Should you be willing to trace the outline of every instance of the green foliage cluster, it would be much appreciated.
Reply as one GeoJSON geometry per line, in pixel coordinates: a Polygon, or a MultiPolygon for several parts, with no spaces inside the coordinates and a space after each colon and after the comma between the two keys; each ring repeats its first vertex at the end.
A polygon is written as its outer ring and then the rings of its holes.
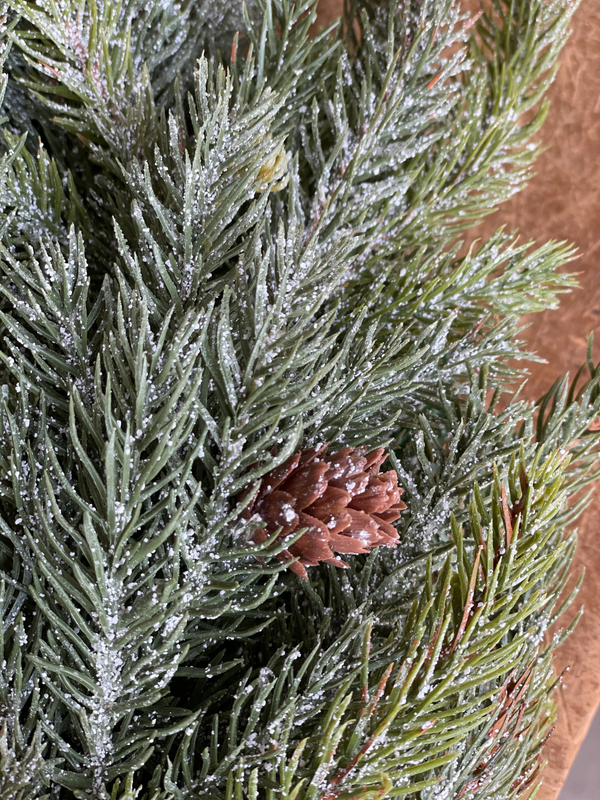
{"type": "Polygon", "coordinates": [[[385,796],[421,800],[515,800],[537,785],[541,747],[553,719],[551,653],[567,632],[544,636],[575,595],[564,596],[577,536],[567,530],[587,502],[586,488],[598,475],[600,372],[591,355],[575,380],[560,379],[536,405],[505,394],[523,374],[513,363],[531,357],[518,339],[520,315],[556,306],[558,295],[576,284],[561,268],[575,254],[565,243],[523,244],[503,229],[464,255],[459,236],[521,187],[531,172],[550,85],[576,3],[566,0],[490,0],[475,20],[454,0],[346,0],[344,20],[313,36],[315,0],[260,0],[247,6],[227,1],[8,0],[2,10],[2,137],[0,167],[0,578],[0,800],[82,799],[107,800],[374,800],[385,796]],[[276,558],[290,541],[252,542],[260,520],[242,515],[250,487],[291,455],[324,440],[337,447],[387,445],[406,500],[397,549],[352,558],[348,570],[317,566],[301,581],[276,558]]]}

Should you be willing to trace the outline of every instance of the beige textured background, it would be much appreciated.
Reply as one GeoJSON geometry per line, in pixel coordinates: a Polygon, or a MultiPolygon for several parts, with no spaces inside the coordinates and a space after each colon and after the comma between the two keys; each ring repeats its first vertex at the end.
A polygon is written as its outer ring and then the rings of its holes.
{"type": "MultiPolygon", "coordinates": [[[[597,330],[596,361],[600,355],[600,0],[583,0],[574,20],[572,34],[563,52],[559,75],[550,92],[552,107],[541,137],[550,148],[537,162],[536,175],[525,190],[503,206],[481,227],[481,236],[487,236],[503,223],[510,229],[518,227],[526,238],[535,238],[540,244],[548,239],[569,240],[579,248],[582,257],[572,267],[580,271],[581,289],[563,297],[560,310],[537,315],[527,333],[530,347],[547,360],[548,364],[536,365],[528,385],[527,395],[535,399],[551,385],[558,373],[574,372],[585,358],[586,338],[590,331],[597,330]]],[[[580,543],[575,568],[578,574],[584,566],[587,575],[578,602],[585,606],[585,614],[575,632],[561,649],[556,658],[557,672],[572,664],[558,695],[559,717],[556,729],[546,745],[547,766],[542,787],[535,800],[555,800],[568,770],[600,702],[600,494],[599,490],[595,500],[579,522],[580,543]]],[[[344,0],[320,0],[321,21],[325,24],[340,14],[344,0]]]]}

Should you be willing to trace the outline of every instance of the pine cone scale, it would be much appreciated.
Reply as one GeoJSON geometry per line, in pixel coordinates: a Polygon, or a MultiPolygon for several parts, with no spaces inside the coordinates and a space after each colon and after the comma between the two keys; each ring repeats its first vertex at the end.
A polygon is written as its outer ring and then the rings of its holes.
{"type": "Polygon", "coordinates": [[[358,474],[335,479],[331,481],[331,485],[347,492],[353,497],[363,492],[366,488],[369,482],[369,477],[364,473],[358,473],[358,474]]]}
{"type": "Polygon", "coordinates": [[[362,511],[368,513],[375,513],[386,510],[388,506],[388,495],[384,486],[368,486],[363,494],[353,499],[349,505],[353,510],[362,511]]]}
{"type": "Polygon", "coordinates": [[[325,517],[318,517],[326,525],[330,535],[340,533],[349,527],[351,523],[351,518],[347,511],[342,511],[341,513],[329,515],[325,517]]]}
{"type": "Polygon", "coordinates": [[[358,539],[351,536],[334,533],[330,531],[329,536],[331,546],[337,553],[344,554],[364,554],[368,553],[370,549],[368,545],[358,539]]]}
{"type": "Polygon", "coordinates": [[[324,519],[324,516],[339,514],[349,505],[352,499],[350,494],[345,490],[329,485],[323,495],[312,504],[306,508],[306,512],[320,519],[324,519]]]}
{"type": "Polygon", "coordinates": [[[295,471],[281,486],[282,489],[295,497],[295,507],[300,510],[309,506],[325,493],[328,485],[325,475],[328,469],[328,465],[324,462],[313,462],[295,471]]]}
{"type": "Polygon", "coordinates": [[[395,527],[381,518],[377,515],[373,515],[373,518],[379,523],[379,532],[388,538],[390,541],[384,541],[381,543],[390,546],[394,546],[398,541],[398,533],[395,527]]]}
{"type": "Polygon", "coordinates": [[[375,515],[379,519],[388,523],[392,523],[398,520],[401,515],[400,511],[406,508],[405,504],[401,502],[401,508],[395,510],[391,510],[380,512],[375,515]]]}
{"type": "Polygon", "coordinates": [[[262,482],[258,493],[254,501],[255,504],[259,503],[265,496],[277,489],[288,478],[298,465],[300,458],[300,454],[296,454],[289,459],[280,466],[274,469],[262,482]]]}
{"type": "Polygon", "coordinates": [[[266,496],[261,506],[261,512],[269,526],[274,528],[281,527],[288,532],[297,527],[299,519],[298,515],[294,508],[294,496],[281,490],[276,490],[266,496]]]}
{"type": "Polygon", "coordinates": [[[352,535],[353,537],[363,541],[368,542],[378,537],[378,531],[379,527],[376,521],[372,518],[370,514],[350,508],[348,512],[351,518],[351,523],[348,529],[348,535],[352,535]]]}
{"type": "Polygon", "coordinates": [[[302,562],[309,566],[315,566],[321,561],[331,558],[333,554],[329,545],[329,534],[325,525],[319,521],[301,512],[299,515],[299,528],[307,527],[307,530],[297,542],[290,546],[289,550],[295,556],[301,556],[302,562]]]}

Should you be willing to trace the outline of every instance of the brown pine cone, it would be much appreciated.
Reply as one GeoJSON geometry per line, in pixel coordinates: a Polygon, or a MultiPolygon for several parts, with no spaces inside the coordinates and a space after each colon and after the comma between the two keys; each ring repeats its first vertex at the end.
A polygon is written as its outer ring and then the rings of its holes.
{"type": "Polygon", "coordinates": [[[392,524],[406,507],[400,498],[402,491],[397,484],[397,475],[394,469],[380,474],[380,466],[387,455],[382,447],[367,453],[365,447],[347,447],[330,455],[325,455],[327,444],[297,453],[263,478],[259,490],[245,511],[245,516],[259,515],[266,525],[254,533],[254,543],[262,543],[281,526],[280,537],[288,536],[301,528],[307,528],[306,532],[277,558],[286,561],[297,556],[299,560],[289,565],[295,573],[304,578],[308,577],[305,567],[323,562],[340,567],[349,566],[333,554],[362,554],[379,545],[394,547],[398,541],[398,533],[392,524]]]}

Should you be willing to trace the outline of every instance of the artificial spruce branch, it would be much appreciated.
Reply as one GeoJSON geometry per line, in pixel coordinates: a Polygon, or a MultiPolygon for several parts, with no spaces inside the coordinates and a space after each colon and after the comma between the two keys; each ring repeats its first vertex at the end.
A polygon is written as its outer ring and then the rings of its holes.
{"type": "Polygon", "coordinates": [[[553,715],[551,655],[564,633],[545,646],[544,634],[574,599],[564,593],[577,537],[567,529],[588,501],[584,490],[598,475],[599,372],[591,354],[574,380],[560,378],[537,405],[502,397],[522,375],[511,363],[532,358],[518,339],[520,315],[552,306],[576,281],[559,268],[575,257],[568,245],[522,243],[502,229],[463,256],[458,235],[522,186],[530,170],[558,55],[575,2],[494,0],[470,17],[456,1],[347,2],[343,20],[311,38],[317,5],[309,0],[242,3],[15,3],[3,7],[3,140],[0,167],[0,594],[2,610],[0,689],[0,797],[8,799],[73,798],[360,800],[385,796],[425,800],[523,797],[539,780],[542,745],[553,715]]]}

